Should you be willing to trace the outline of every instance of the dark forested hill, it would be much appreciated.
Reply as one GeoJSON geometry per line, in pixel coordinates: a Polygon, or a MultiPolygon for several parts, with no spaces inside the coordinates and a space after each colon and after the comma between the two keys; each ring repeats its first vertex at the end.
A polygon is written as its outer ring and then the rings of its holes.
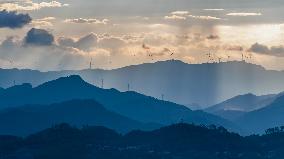
{"type": "Polygon", "coordinates": [[[203,127],[181,123],[161,128],[153,131],[133,131],[125,135],[121,135],[110,129],[103,127],[94,127],[90,126],[79,129],[65,124],[56,125],[50,128],[29,136],[25,138],[21,138],[13,136],[0,136],[0,155],[1,159],[8,159],[12,158],[17,159],[27,158],[40,159],[88,159],[92,158],[101,159],[111,159],[115,158],[126,159],[175,159],[173,158],[186,159],[190,158],[193,159],[280,159],[284,157],[284,132],[281,128],[270,129],[265,136],[255,136],[243,137],[237,134],[228,132],[227,130],[221,127],[209,126],[211,127],[203,127]]]}

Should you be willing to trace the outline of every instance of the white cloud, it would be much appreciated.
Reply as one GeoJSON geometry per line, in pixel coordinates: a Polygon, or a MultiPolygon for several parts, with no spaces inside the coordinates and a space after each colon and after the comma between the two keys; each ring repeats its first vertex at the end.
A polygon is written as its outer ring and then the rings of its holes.
{"type": "Polygon", "coordinates": [[[229,13],[226,15],[231,16],[239,16],[243,17],[250,16],[260,16],[263,14],[261,13],[250,13],[240,12],[238,13],[229,13]]]}
{"type": "Polygon", "coordinates": [[[109,20],[107,19],[103,19],[101,20],[93,18],[86,19],[84,18],[80,18],[76,19],[67,19],[63,21],[66,23],[80,23],[95,24],[104,24],[104,25],[109,23],[109,20]]]}
{"type": "Polygon", "coordinates": [[[209,16],[203,16],[193,15],[191,14],[187,11],[173,11],[175,12],[171,12],[170,15],[165,16],[164,19],[173,20],[186,20],[187,18],[187,17],[195,19],[204,20],[221,20],[221,18],[213,16],[207,15],[209,16]]]}
{"type": "Polygon", "coordinates": [[[187,11],[175,11],[170,13],[173,15],[186,15],[190,13],[187,11]]]}
{"type": "Polygon", "coordinates": [[[50,27],[54,25],[52,23],[48,21],[34,20],[33,20],[31,24],[33,26],[38,28],[45,27],[50,27]]]}
{"type": "Polygon", "coordinates": [[[26,11],[39,10],[43,8],[57,8],[69,6],[69,4],[63,4],[57,1],[43,2],[38,3],[34,2],[31,0],[24,0],[20,1],[18,0],[16,1],[9,1],[0,3],[0,10],[17,11],[26,11]]]}
{"type": "Polygon", "coordinates": [[[175,20],[186,20],[186,17],[177,15],[171,15],[169,16],[165,16],[164,19],[175,20]]]}
{"type": "Polygon", "coordinates": [[[224,11],[226,9],[218,8],[220,9],[217,8],[215,9],[204,9],[202,10],[209,11],[224,11]]]}
{"type": "Polygon", "coordinates": [[[56,18],[54,17],[45,17],[37,20],[45,21],[49,21],[56,20],[56,18]]]}
{"type": "Polygon", "coordinates": [[[221,18],[212,16],[197,16],[193,15],[189,15],[187,16],[195,19],[206,20],[221,20],[221,18]]]}
{"type": "Polygon", "coordinates": [[[34,19],[31,24],[32,26],[40,28],[41,27],[49,27],[53,26],[52,20],[53,21],[57,19],[54,17],[43,17],[45,18],[38,19],[34,19]]]}

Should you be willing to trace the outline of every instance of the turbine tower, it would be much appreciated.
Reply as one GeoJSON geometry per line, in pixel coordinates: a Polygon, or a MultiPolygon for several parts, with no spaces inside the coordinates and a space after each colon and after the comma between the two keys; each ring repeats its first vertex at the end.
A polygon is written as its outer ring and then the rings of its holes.
{"type": "Polygon", "coordinates": [[[103,90],[104,86],[104,79],[101,79],[101,87],[103,90]]]}
{"type": "Polygon", "coordinates": [[[161,97],[162,97],[162,101],[164,101],[164,94],[162,94],[161,97]]]}
{"type": "Polygon", "coordinates": [[[89,64],[89,68],[91,71],[92,67],[92,57],[89,64]]]}

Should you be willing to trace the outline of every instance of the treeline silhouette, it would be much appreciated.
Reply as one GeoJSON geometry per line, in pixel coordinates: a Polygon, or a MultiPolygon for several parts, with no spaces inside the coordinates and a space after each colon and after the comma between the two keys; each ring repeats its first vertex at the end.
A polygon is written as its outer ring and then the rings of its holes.
{"type": "Polygon", "coordinates": [[[13,136],[0,136],[0,159],[86,159],[90,158],[103,159],[113,159],[115,158],[124,159],[200,159],[279,159],[284,158],[284,133],[280,128],[276,128],[268,130],[266,135],[256,135],[243,137],[235,133],[228,132],[225,128],[213,126],[199,126],[188,124],[181,123],[151,131],[133,131],[124,135],[118,133],[113,130],[104,127],[94,126],[85,126],[81,128],[77,128],[66,124],[62,124],[56,125],[50,128],[24,138],[13,136]]]}

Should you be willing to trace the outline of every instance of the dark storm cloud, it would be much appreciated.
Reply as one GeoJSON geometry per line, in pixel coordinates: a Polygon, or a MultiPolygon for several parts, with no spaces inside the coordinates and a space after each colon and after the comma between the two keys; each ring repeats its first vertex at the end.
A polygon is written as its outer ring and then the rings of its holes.
{"type": "Polygon", "coordinates": [[[32,28],[27,34],[24,41],[25,41],[25,44],[30,45],[47,46],[52,45],[54,41],[54,36],[47,31],[42,29],[40,29],[32,28]]]}
{"type": "Polygon", "coordinates": [[[284,46],[276,46],[268,47],[268,46],[257,43],[256,43],[254,44],[253,44],[249,50],[249,51],[261,54],[272,55],[270,56],[284,57],[284,46]]]}
{"type": "Polygon", "coordinates": [[[2,10],[4,11],[0,11],[0,28],[10,28],[14,29],[17,28],[21,28],[27,24],[29,24],[32,20],[32,18],[27,14],[18,14],[18,13],[13,11],[9,12],[10,11],[2,10]]]}

